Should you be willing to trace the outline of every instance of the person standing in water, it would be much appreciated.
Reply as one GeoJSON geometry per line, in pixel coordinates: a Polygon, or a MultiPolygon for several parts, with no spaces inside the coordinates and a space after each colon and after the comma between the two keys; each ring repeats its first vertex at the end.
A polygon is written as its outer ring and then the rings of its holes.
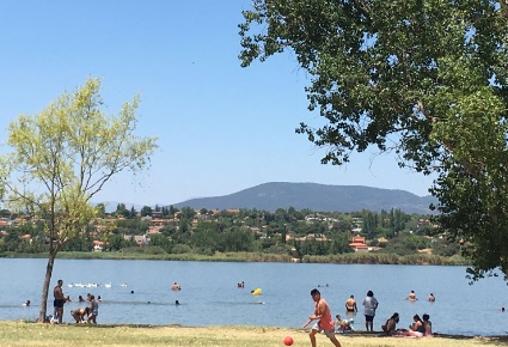
{"type": "Polygon", "coordinates": [[[354,299],[354,295],[350,295],[350,297],[346,300],[345,304],[346,312],[349,313],[356,313],[358,310],[355,298],[354,299]]]}
{"type": "Polygon", "coordinates": [[[374,296],[374,293],[370,290],[369,290],[366,297],[363,301],[365,320],[366,331],[373,331],[373,321],[375,314],[375,312],[378,306],[379,305],[377,300],[374,296]]]}
{"type": "Polygon", "coordinates": [[[312,327],[312,329],[309,335],[312,347],[316,347],[316,334],[321,331],[328,337],[335,347],[341,347],[340,343],[335,336],[334,325],[331,312],[328,304],[321,296],[319,290],[315,288],[311,290],[310,294],[312,298],[315,303],[315,308],[313,314],[309,316],[309,322],[316,321],[312,327]]]}
{"type": "Polygon", "coordinates": [[[65,298],[62,288],[63,284],[63,280],[59,279],[57,282],[57,284],[54,288],[54,318],[58,323],[62,323],[65,302],[70,298],[65,298]]]}

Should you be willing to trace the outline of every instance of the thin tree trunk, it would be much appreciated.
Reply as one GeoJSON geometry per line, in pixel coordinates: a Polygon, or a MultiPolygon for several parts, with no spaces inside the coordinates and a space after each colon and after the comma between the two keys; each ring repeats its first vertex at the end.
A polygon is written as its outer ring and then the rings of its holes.
{"type": "Polygon", "coordinates": [[[47,305],[49,290],[50,283],[52,275],[53,268],[56,255],[55,252],[50,251],[49,253],[47,266],[41,296],[41,301],[39,313],[38,322],[44,322],[46,318],[47,314],[47,305]]]}

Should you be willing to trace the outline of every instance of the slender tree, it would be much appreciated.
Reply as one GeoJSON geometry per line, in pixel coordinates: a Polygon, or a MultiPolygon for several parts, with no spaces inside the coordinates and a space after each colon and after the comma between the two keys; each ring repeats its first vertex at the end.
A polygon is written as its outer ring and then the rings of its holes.
{"type": "Polygon", "coordinates": [[[90,79],[80,88],[72,93],[65,93],[36,116],[21,116],[10,124],[8,143],[12,151],[3,158],[1,181],[5,199],[10,203],[27,206],[31,214],[44,222],[44,228],[49,248],[47,265],[42,288],[39,321],[43,322],[46,316],[48,294],[55,258],[66,243],[84,231],[96,213],[90,202],[111,178],[120,172],[128,170],[137,171],[146,167],[149,163],[149,158],[156,146],[156,140],[152,138],[139,138],[134,135],[138,102],[137,98],[123,105],[117,117],[107,117],[101,109],[102,101],[99,93],[100,81],[96,79],[90,79]]]}

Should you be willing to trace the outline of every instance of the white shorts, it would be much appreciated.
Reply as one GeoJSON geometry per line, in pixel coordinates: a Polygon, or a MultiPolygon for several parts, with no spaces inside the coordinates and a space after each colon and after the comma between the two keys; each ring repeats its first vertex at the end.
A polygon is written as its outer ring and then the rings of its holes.
{"type": "Polygon", "coordinates": [[[312,326],[312,330],[316,330],[317,331],[322,332],[329,338],[335,336],[335,331],[333,328],[328,330],[326,330],[320,327],[319,322],[320,321],[316,321],[312,326]]]}

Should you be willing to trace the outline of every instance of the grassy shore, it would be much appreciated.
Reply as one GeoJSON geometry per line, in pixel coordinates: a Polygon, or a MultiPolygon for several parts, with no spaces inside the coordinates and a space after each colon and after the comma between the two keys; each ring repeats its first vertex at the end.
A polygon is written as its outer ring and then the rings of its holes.
{"type": "MultiPolygon", "coordinates": [[[[152,253],[149,248],[146,250],[140,248],[136,250],[108,252],[60,252],[57,258],[66,259],[107,259],[156,260],[191,261],[250,262],[291,262],[318,263],[353,264],[394,264],[417,265],[467,265],[465,259],[459,256],[448,257],[444,257],[433,255],[419,254],[404,256],[399,256],[394,254],[378,253],[353,253],[324,256],[304,256],[302,260],[293,258],[289,255],[273,254],[257,252],[217,252],[213,255],[205,255],[193,253],[176,254],[160,253],[152,253]]],[[[7,252],[0,253],[0,257],[19,258],[47,258],[47,253],[24,253],[7,252]]]]}
{"type": "MultiPolygon", "coordinates": [[[[7,347],[47,347],[66,346],[70,347],[95,346],[108,346],[112,347],[123,346],[156,347],[204,346],[237,347],[278,347],[283,346],[282,340],[286,336],[292,336],[295,342],[293,346],[311,346],[305,331],[297,330],[270,328],[238,327],[209,327],[201,328],[179,327],[144,327],[122,326],[56,325],[14,322],[0,322],[0,345],[7,347]]],[[[390,347],[477,347],[508,346],[508,338],[446,338],[440,337],[415,339],[411,338],[391,338],[372,336],[338,336],[344,347],[371,347],[375,346],[390,347]]],[[[321,335],[318,338],[318,346],[332,346],[325,336],[321,335]]]]}

